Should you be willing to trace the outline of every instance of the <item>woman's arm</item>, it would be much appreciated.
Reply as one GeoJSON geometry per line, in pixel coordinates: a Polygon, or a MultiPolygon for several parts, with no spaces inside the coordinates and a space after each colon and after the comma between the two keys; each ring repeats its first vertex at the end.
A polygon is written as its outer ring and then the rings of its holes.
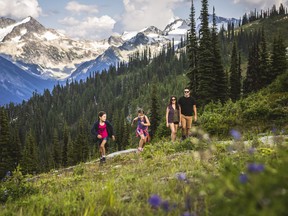
{"type": "Polygon", "coordinates": [[[166,112],[166,126],[168,127],[169,126],[168,119],[169,109],[167,105],[166,112]]]}
{"type": "Polygon", "coordinates": [[[179,106],[179,126],[181,126],[181,106],[179,106]]]}
{"type": "Polygon", "coordinates": [[[139,117],[136,117],[132,120],[131,125],[132,127],[134,123],[138,118],[139,117]]]}
{"type": "Polygon", "coordinates": [[[147,116],[145,114],[146,124],[145,122],[144,126],[150,126],[151,125],[149,120],[147,116]]]}

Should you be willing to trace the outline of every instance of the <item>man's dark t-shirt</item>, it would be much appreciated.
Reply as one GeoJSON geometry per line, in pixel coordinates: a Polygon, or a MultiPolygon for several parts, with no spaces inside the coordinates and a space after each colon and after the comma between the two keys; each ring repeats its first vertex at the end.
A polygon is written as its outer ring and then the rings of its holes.
{"type": "Polygon", "coordinates": [[[194,98],[190,96],[191,97],[186,97],[182,96],[178,101],[178,103],[181,107],[181,114],[185,115],[186,116],[193,116],[193,106],[196,105],[196,102],[194,98]]]}

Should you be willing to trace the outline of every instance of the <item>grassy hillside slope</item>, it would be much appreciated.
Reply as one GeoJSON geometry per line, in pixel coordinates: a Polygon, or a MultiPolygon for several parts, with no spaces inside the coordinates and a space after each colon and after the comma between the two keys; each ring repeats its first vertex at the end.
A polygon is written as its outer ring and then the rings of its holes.
{"type": "Polygon", "coordinates": [[[133,153],[117,156],[109,160],[102,166],[96,161],[61,170],[56,170],[38,176],[22,177],[19,171],[14,173],[14,177],[1,184],[0,197],[2,203],[0,215],[110,215],[230,215],[282,215],[286,213],[288,178],[287,170],[288,162],[287,154],[288,150],[288,139],[283,136],[275,137],[273,146],[265,146],[259,142],[252,141],[245,144],[239,140],[234,140],[229,143],[216,143],[211,141],[207,135],[198,130],[198,136],[180,143],[160,142],[148,145],[143,153],[133,153]]]}

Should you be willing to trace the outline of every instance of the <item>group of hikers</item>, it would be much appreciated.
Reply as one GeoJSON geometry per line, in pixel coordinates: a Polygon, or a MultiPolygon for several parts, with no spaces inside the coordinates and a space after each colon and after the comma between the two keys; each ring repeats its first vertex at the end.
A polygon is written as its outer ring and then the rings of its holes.
{"type": "MultiPolygon", "coordinates": [[[[197,121],[197,109],[195,100],[190,94],[190,89],[185,87],[184,92],[184,96],[180,97],[178,101],[176,96],[171,96],[169,103],[166,109],[166,126],[170,128],[171,132],[171,141],[173,142],[176,140],[178,127],[182,127],[182,134],[181,141],[187,138],[189,134],[189,131],[192,125],[193,117],[195,122],[197,121]]],[[[107,121],[107,114],[103,111],[98,112],[98,118],[92,127],[91,132],[96,138],[99,144],[100,158],[100,163],[104,163],[106,160],[106,154],[105,145],[109,139],[107,138],[112,138],[112,140],[115,140],[114,132],[113,131],[113,127],[109,121],[107,121]]],[[[145,114],[143,109],[139,109],[138,114],[132,121],[131,126],[133,126],[134,122],[137,122],[136,135],[138,137],[140,137],[138,148],[138,152],[142,152],[145,144],[149,136],[148,127],[151,125],[149,119],[145,114]]]]}

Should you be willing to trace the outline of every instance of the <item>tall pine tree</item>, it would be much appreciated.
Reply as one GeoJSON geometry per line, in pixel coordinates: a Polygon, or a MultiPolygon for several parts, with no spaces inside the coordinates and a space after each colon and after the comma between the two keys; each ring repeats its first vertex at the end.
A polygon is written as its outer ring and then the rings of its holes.
{"type": "Polygon", "coordinates": [[[198,79],[197,78],[198,75],[197,70],[197,58],[198,42],[196,34],[196,29],[195,14],[194,1],[192,0],[191,5],[190,24],[190,30],[188,36],[188,40],[187,53],[189,60],[189,70],[187,74],[187,75],[189,79],[189,87],[191,90],[195,98],[197,98],[198,79]]]}
{"type": "Polygon", "coordinates": [[[203,106],[213,100],[215,95],[215,75],[213,71],[213,53],[211,39],[211,34],[209,28],[208,0],[202,0],[202,6],[200,16],[201,22],[201,26],[199,31],[200,37],[198,56],[198,74],[199,74],[198,78],[199,83],[197,91],[198,98],[199,104],[203,106]]]}
{"type": "Polygon", "coordinates": [[[24,146],[22,159],[20,165],[22,167],[23,173],[28,174],[28,173],[31,174],[37,173],[39,170],[39,153],[38,148],[36,142],[34,133],[33,133],[31,129],[26,136],[25,146],[24,146]]]}
{"type": "Polygon", "coordinates": [[[271,82],[279,75],[283,73],[287,70],[288,66],[286,52],[286,48],[284,44],[282,36],[279,34],[277,38],[274,39],[273,46],[272,54],[271,59],[271,65],[270,82],[271,82]]]}
{"type": "MultiPolygon", "coordinates": [[[[10,154],[9,147],[10,143],[9,136],[10,138],[9,130],[8,117],[7,112],[3,109],[5,108],[0,108],[0,151],[0,179],[4,177],[7,171],[11,168],[10,159],[10,154]]],[[[12,171],[14,170],[9,170],[12,171]]]]}
{"type": "Polygon", "coordinates": [[[261,35],[259,51],[259,62],[260,78],[259,76],[261,86],[264,87],[269,84],[269,73],[270,69],[269,54],[267,50],[267,45],[265,36],[264,27],[262,27],[261,31],[261,35]]]}
{"type": "Polygon", "coordinates": [[[239,74],[238,56],[236,43],[234,40],[232,51],[230,69],[230,98],[234,101],[238,100],[240,98],[241,88],[241,74],[239,74]]]}
{"type": "Polygon", "coordinates": [[[227,94],[227,82],[224,70],[222,63],[220,52],[218,37],[217,30],[216,19],[215,10],[213,6],[213,21],[212,36],[211,41],[212,39],[212,44],[213,54],[212,59],[213,67],[212,69],[215,77],[215,81],[214,86],[215,86],[213,100],[218,100],[222,102],[222,103],[226,100],[227,94]]]}
{"type": "Polygon", "coordinates": [[[151,124],[150,129],[150,134],[152,138],[154,134],[155,134],[158,127],[160,123],[161,116],[160,115],[160,111],[159,98],[157,94],[157,87],[154,83],[152,86],[151,100],[151,104],[150,113],[151,111],[150,117],[149,119],[151,124]]]}

